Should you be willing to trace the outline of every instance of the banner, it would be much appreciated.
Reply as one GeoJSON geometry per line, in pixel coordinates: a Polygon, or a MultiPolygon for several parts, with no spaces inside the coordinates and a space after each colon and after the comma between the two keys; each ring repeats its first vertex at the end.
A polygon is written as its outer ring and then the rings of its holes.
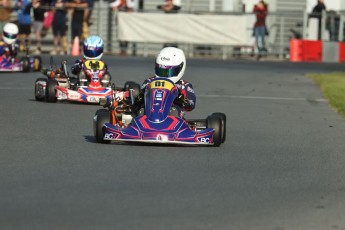
{"type": "Polygon", "coordinates": [[[192,44],[225,45],[235,46],[238,45],[252,45],[248,38],[248,32],[247,17],[240,15],[206,15],[184,14],[179,13],[175,14],[143,13],[131,13],[119,12],[118,19],[118,40],[133,42],[162,43],[181,43],[192,44]]]}

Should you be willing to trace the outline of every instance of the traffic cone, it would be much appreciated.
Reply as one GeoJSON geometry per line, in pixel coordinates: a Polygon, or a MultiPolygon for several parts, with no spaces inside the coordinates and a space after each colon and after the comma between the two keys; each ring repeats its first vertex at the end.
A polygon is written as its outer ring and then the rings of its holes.
{"type": "Polygon", "coordinates": [[[79,37],[77,37],[79,36],[75,37],[73,43],[71,53],[72,56],[80,56],[80,50],[79,37]]]}

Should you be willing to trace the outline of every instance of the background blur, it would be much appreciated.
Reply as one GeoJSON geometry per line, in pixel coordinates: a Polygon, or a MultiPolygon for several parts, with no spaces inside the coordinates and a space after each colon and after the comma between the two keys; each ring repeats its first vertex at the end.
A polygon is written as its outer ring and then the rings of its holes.
{"type": "MultiPolygon", "coordinates": [[[[95,1],[88,34],[96,34],[102,36],[105,42],[105,53],[120,54],[119,40],[125,38],[128,42],[127,51],[128,55],[141,55],[146,56],[156,54],[166,42],[159,37],[163,34],[168,34],[172,42],[185,50],[189,57],[196,56],[204,56],[224,59],[251,56],[256,55],[255,39],[252,35],[255,16],[252,12],[254,5],[259,1],[255,0],[181,0],[181,10],[174,14],[166,14],[162,11],[157,9],[158,5],[164,4],[164,0],[134,1],[134,12],[116,12],[108,5],[112,2],[101,0],[95,1]],[[193,20],[208,17],[203,31],[199,29],[194,32],[195,27],[181,22],[187,22],[193,14],[193,20]],[[191,40],[177,39],[174,43],[174,39],[180,36],[182,30],[195,35],[204,35],[203,41],[197,36],[191,40]],[[217,31],[213,32],[211,28],[215,25],[210,19],[217,16],[218,24],[217,31]],[[139,25],[140,22],[140,39],[136,36],[132,36],[136,29],[133,25],[139,25]],[[224,40],[218,40],[210,36],[217,33],[224,37],[224,40]],[[148,18],[155,17],[154,22],[142,19],[146,13],[148,18]],[[227,36],[231,39],[234,35],[234,40],[226,40],[227,36]],[[130,24],[126,23],[131,14],[130,24]],[[162,27],[158,22],[166,22],[162,27]],[[153,34],[150,28],[158,34],[153,34]]],[[[269,32],[267,39],[267,46],[269,56],[281,59],[289,58],[289,41],[294,38],[300,38],[317,41],[318,19],[310,16],[312,9],[317,2],[316,0],[267,0],[269,11],[266,21],[269,32]]],[[[327,10],[322,13],[321,26],[321,40],[333,42],[344,41],[345,0],[324,0],[327,10]],[[334,39],[331,34],[336,34],[334,39]]],[[[49,52],[52,45],[52,32],[48,31],[43,40],[43,50],[49,52]]],[[[12,16],[15,21],[17,15],[13,11],[12,16]]],[[[73,43],[68,35],[68,44],[73,43]]],[[[36,38],[32,35],[33,43],[36,38]]]]}

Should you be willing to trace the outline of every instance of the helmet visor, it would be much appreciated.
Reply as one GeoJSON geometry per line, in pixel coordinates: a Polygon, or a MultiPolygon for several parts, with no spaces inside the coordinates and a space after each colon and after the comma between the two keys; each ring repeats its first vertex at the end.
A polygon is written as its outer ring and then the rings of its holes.
{"type": "Polygon", "coordinates": [[[17,35],[18,34],[12,34],[5,32],[3,32],[4,37],[11,39],[16,39],[17,35]]]}
{"type": "Polygon", "coordinates": [[[84,49],[84,54],[86,57],[93,58],[97,57],[103,53],[103,47],[95,47],[85,46],[84,49]]]}
{"type": "Polygon", "coordinates": [[[155,72],[157,76],[162,77],[171,78],[169,77],[174,77],[178,75],[182,69],[183,65],[183,63],[179,64],[181,65],[175,66],[168,66],[157,64],[156,64],[155,68],[155,72]]]}

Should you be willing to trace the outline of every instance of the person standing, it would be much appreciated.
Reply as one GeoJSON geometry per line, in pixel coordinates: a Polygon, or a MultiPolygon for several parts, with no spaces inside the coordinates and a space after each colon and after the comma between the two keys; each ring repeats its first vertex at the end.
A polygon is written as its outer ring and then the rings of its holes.
{"type": "Polygon", "coordinates": [[[0,0],[0,30],[2,30],[5,24],[10,20],[11,8],[11,1],[9,0],[0,0]]]}
{"type": "Polygon", "coordinates": [[[73,12],[71,24],[72,43],[73,45],[74,39],[78,37],[80,40],[80,44],[82,44],[83,40],[82,42],[83,25],[86,20],[86,19],[88,12],[88,3],[84,0],[72,0],[74,1],[70,3],[66,3],[66,7],[69,8],[73,9],[73,12]]]}
{"type": "Polygon", "coordinates": [[[66,40],[67,24],[67,11],[64,5],[65,4],[63,0],[57,0],[52,3],[52,5],[54,9],[54,15],[52,25],[52,30],[54,38],[53,42],[54,44],[53,50],[51,50],[50,55],[56,55],[59,51],[59,54],[63,54],[67,51],[67,47],[64,41],[66,40]],[[59,48],[62,47],[62,49],[59,48]]]}
{"type": "Polygon", "coordinates": [[[43,3],[42,5],[40,0],[33,0],[31,4],[33,9],[34,20],[33,25],[33,30],[35,34],[36,43],[36,47],[35,54],[41,54],[41,43],[42,37],[41,35],[43,27],[44,17],[45,12],[44,5],[43,3]]]}
{"type": "MultiPolygon", "coordinates": [[[[115,13],[119,11],[124,12],[133,12],[134,10],[134,1],[132,0],[115,0],[115,1],[109,4],[109,7],[113,8],[113,9],[115,13]]],[[[128,41],[119,41],[120,49],[120,56],[126,56],[127,54],[128,45],[128,41]]]]}
{"type": "Polygon", "coordinates": [[[15,7],[18,14],[18,24],[19,32],[18,36],[20,43],[20,51],[24,51],[24,45],[27,41],[28,44],[30,44],[31,24],[32,22],[31,15],[31,4],[30,0],[17,0],[15,4],[15,7]]]}
{"type": "Polygon", "coordinates": [[[257,50],[258,48],[258,53],[257,60],[260,60],[262,57],[267,55],[267,51],[265,37],[268,32],[266,25],[266,17],[268,12],[268,8],[267,4],[263,1],[259,1],[254,7],[253,12],[255,13],[256,17],[256,21],[254,25],[254,33],[256,42],[257,50]]]}
{"type": "MultiPolygon", "coordinates": [[[[164,11],[166,13],[178,13],[178,12],[181,8],[181,1],[179,0],[165,0],[165,4],[163,5],[159,5],[158,4],[157,9],[164,11]]],[[[176,43],[165,43],[164,42],[163,47],[178,47],[178,44],[176,43]]]]}
{"type": "Polygon", "coordinates": [[[164,5],[159,5],[158,4],[157,9],[162,10],[166,13],[177,13],[181,8],[181,1],[179,0],[166,0],[164,5]]]}
{"type": "Polygon", "coordinates": [[[322,40],[321,39],[322,30],[321,32],[322,23],[322,12],[326,10],[326,6],[324,2],[324,0],[317,0],[317,4],[313,8],[311,17],[317,18],[318,20],[318,40],[322,40]]]}

